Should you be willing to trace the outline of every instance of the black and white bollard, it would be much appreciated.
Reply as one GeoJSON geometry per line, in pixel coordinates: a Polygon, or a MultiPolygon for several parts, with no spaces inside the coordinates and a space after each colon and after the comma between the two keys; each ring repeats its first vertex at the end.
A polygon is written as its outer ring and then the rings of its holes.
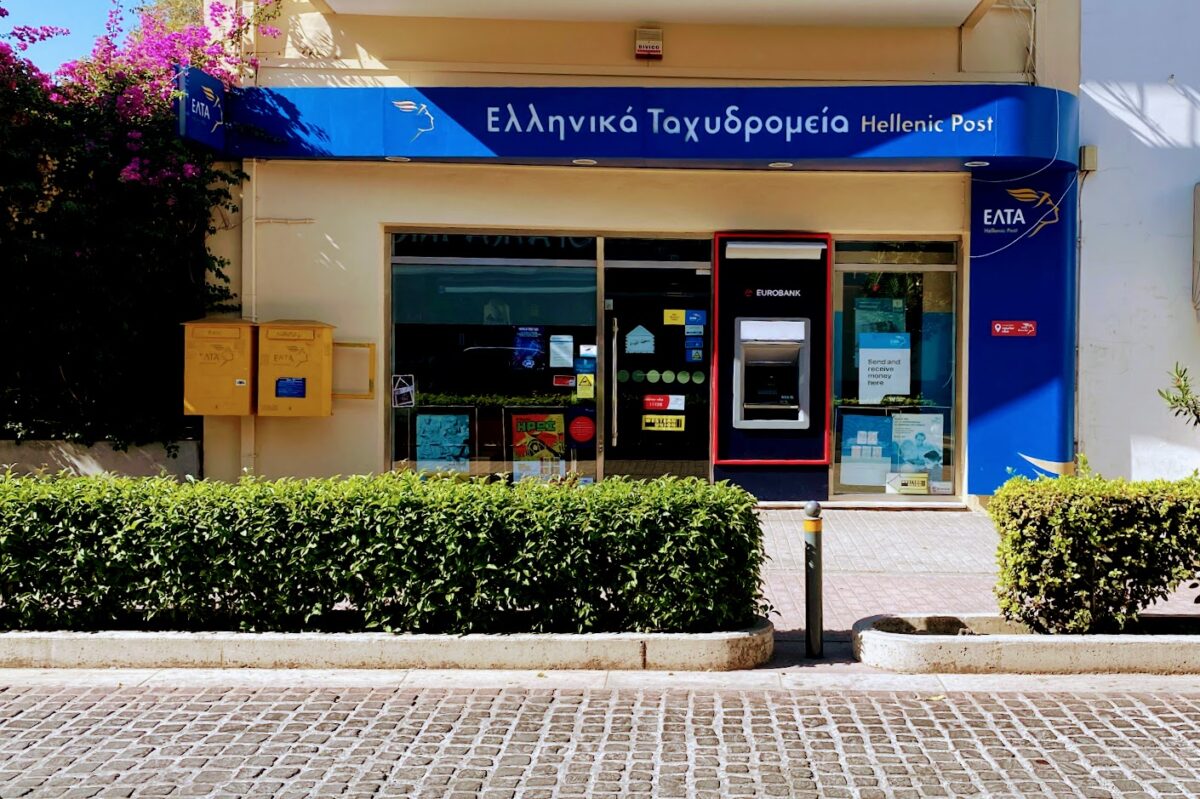
{"type": "Polygon", "coordinates": [[[823,658],[823,603],[822,550],[821,537],[822,529],[821,506],[817,501],[810,501],[804,507],[805,568],[806,638],[806,655],[810,658],[823,658]]]}

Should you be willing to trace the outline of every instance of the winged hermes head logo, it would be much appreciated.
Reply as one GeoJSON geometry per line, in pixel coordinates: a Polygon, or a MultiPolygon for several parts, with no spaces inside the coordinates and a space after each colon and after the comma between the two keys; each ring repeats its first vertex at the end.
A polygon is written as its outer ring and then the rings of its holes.
{"type": "Polygon", "coordinates": [[[393,105],[402,112],[408,114],[416,114],[418,118],[416,131],[410,141],[414,142],[423,134],[433,131],[435,127],[435,119],[426,104],[405,100],[403,101],[394,101],[393,105]]]}
{"type": "MultiPolygon", "coordinates": [[[[213,124],[210,132],[215,132],[217,128],[224,124],[221,96],[209,86],[202,86],[201,88],[204,95],[215,112],[212,116],[213,120],[213,124]]],[[[211,116],[205,113],[205,117],[211,116]]]]}
{"type": "Polygon", "coordinates": [[[1048,206],[1029,235],[1030,239],[1047,226],[1056,223],[1060,220],[1059,207],[1048,192],[1040,191],[1030,188],[1020,188],[1018,189],[1008,189],[1007,193],[1019,202],[1032,204],[1035,209],[1044,206],[1048,206]]]}

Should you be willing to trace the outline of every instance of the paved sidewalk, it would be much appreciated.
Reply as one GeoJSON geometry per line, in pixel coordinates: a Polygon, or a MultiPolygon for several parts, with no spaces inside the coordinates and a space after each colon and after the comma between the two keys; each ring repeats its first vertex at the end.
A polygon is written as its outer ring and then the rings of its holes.
{"type": "MultiPolygon", "coordinates": [[[[923,612],[999,612],[993,591],[997,576],[996,551],[999,537],[986,513],[962,511],[886,511],[832,510],[823,513],[824,610],[827,638],[846,641],[855,620],[882,613],[923,612]]],[[[770,558],[764,573],[765,593],[780,615],[771,617],[782,640],[802,638],[804,623],[804,543],[801,511],[762,511],[766,550],[770,558]]],[[[1200,613],[1200,584],[1193,588],[1189,582],[1167,601],[1152,608],[1149,613],[1200,613]]]]}

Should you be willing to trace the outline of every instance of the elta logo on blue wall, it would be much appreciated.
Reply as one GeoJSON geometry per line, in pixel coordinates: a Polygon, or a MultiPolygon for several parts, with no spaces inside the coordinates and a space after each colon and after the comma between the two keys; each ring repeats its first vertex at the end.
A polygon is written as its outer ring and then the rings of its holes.
{"type": "Polygon", "coordinates": [[[178,114],[181,137],[192,140],[219,151],[224,151],[226,146],[226,105],[227,95],[225,87],[221,81],[198,69],[184,68],[178,72],[179,89],[178,104],[178,114]]]}
{"type": "Polygon", "coordinates": [[[972,181],[972,215],[968,345],[969,349],[967,486],[970,493],[990,493],[1012,475],[1066,474],[1073,469],[1074,452],[1075,248],[1077,172],[1060,169],[1025,175],[977,177],[972,181]],[[1020,320],[1033,335],[995,336],[992,324],[998,320],[1020,320]]]}

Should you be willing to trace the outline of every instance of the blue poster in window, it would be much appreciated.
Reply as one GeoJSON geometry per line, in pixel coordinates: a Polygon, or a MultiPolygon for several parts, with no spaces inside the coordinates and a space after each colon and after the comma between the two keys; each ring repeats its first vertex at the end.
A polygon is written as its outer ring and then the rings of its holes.
{"type": "Polygon", "coordinates": [[[275,388],[275,398],[306,398],[306,378],[277,378],[275,388]]]}
{"type": "Polygon", "coordinates": [[[702,363],[704,358],[704,353],[703,349],[688,349],[686,352],[686,362],[691,363],[702,363]]]}
{"type": "Polygon", "coordinates": [[[470,429],[469,416],[465,414],[418,414],[416,418],[416,440],[417,470],[422,471],[443,471],[468,472],[470,453],[470,429]]]}
{"type": "Polygon", "coordinates": [[[686,337],[684,345],[686,349],[702,349],[704,345],[703,337],[686,337]]]}
{"type": "Polygon", "coordinates": [[[547,351],[544,336],[544,328],[540,326],[518,326],[515,331],[514,344],[513,364],[515,368],[527,370],[538,370],[546,368],[547,351]]]}
{"type": "Polygon", "coordinates": [[[685,324],[690,325],[705,325],[707,322],[707,311],[703,310],[687,310],[685,314],[685,324]]]}

